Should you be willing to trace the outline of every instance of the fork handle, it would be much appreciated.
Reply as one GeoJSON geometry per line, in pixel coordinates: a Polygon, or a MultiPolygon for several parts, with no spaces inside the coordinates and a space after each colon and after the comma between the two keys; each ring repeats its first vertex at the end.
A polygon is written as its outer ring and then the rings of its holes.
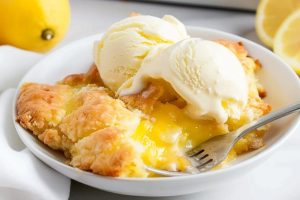
{"type": "Polygon", "coordinates": [[[279,119],[297,111],[300,110],[300,103],[296,103],[285,108],[280,109],[262,117],[257,120],[250,123],[244,126],[237,130],[237,133],[241,133],[236,137],[235,141],[237,141],[246,134],[256,129],[273,121],[279,119]]]}

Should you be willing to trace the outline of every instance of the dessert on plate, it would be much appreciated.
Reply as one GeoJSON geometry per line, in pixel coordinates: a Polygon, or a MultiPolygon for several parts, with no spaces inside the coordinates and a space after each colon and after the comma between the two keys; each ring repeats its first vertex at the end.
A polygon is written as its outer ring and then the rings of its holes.
{"type": "MultiPolygon", "coordinates": [[[[17,101],[17,121],[50,148],[64,152],[68,164],[74,167],[102,175],[120,177],[150,177],[157,176],[144,169],[145,165],[161,169],[176,171],[188,171],[194,167],[185,155],[186,151],[217,135],[226,134],[270,112],[271,106],[262,100],[267,94],[256,78],[256,73],[262,67],[259,62],[250,56],[242,43],[222,39],[215,41],[189,37],[183,24],[173,16],[165,16],[161,18],[139,15],[126,18],[112,25],[94,46],[94,63],[86,73],[69,75],[52,85],[39,83],[26,83],[21,87],[17,101]]],[[[239,155],[259,148],[264,145],[263,136],[268,127],[264,127],[250,133],[243,138],[233,147],[226,160],[215,168],[223,167],[239,155]]]]}

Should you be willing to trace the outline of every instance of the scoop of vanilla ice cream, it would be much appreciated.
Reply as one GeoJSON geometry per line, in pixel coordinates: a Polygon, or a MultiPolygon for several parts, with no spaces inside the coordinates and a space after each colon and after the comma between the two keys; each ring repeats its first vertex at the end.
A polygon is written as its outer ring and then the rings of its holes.
{"type": "Polygon", "coordinates": [[[102,79],[106,86],[115,91],[127,80],[134,75],[140,67],[142,62],[154,46],[165,44],[172,44],[188,37],[184,25],[173,16],[166,15],[162,19],[157,17],[140,15],[126,18],[112,25],[107,31],[101,40],[101,41],[95,43],[94,48],[94,60],[102,79]]]}
{"type": "Polygon", "coordinates": [[[162,79],[170,83],[175,91],[187,102],[187,106],[184,108],[190,117],[198,119],[214,119],[219,123],[226,123],[229,113],[233,113],[231,108],[236,108],[235,117],[239,118],[239,111],[246,105],[248,96],[248,86],[246,76],[243,68],[237,57],[228,49],[220,44],[212,41],[204,40],[197,38],[189,38],[168,47],[164,46],[156,47],[143,62],[142,66],[134,77],[123,84],[118,91],[119,95],[127,95],[136,93],[144,88],[149,78],[162,79]]]}

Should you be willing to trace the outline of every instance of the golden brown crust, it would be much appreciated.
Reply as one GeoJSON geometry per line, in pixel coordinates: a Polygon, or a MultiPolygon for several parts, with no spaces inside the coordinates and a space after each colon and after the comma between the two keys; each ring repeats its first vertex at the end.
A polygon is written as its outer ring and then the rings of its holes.
{"type": "Polygon", "coordinates": [[[129,134],[133,133],[135,129],[139,123],[139,117],[137,113],[132,112],[125,108],[124,103],[118,99],[114,99],[107,94],[103,88],[93,88],[86,91],[85,87],[78,95],[74,100],[79,103],[78,107],[74,111],[64,118],[59,126],[61,132],[65,134],[69,139],[75,142],[89,135],[93,132],[97,130],[109,127],[116,127],[125,132],[129,134]]]}
{"type": "Polygon", "coordinates": [[[255,131],[248,134],[242,138],[235,144],[234,148],[235,152],[239,155],[250,151],[258,149],[264,146],[263,136],[265,131],[262,131],[258,130],[260,131],[255,131]]]}
{"type": "Polygon", "coordinates": [[[128,107],[141,110],[142,111],[147,114],[150,114],[153,110],[154,107],[157,102],[167,103],[167,102],[175,105],[179,107],[179,108],[183,108],[186,104],[186,102],[179,96],[176,93],[167,82],[160,80],[153,80],[146,88],[139,93],[131,95],[118,97],[128,106],[128,107]]]}
{"type": "Polygon", "coordinates": [[[103,82],[98,72],[97,68],[95,64],[92,64],[90,68],[87,73],[77,74],[73,74],[69,75],[62,80],[57,83],[73,86],[84,86],[90,84],[94,84],[98,86],[104,86],[103,82]]]}
{"type": "Polygon", "coordinates": [[[220,39],[215,41],[218,42],[218,43],[223,45],[233,52],[236,56],[240,58],[245,57],[247,57],[248,53],[246,49],[245,49],[243,44],[241,43],[243,42],[236,42],[228,40],[220,39]]]}
{"type": "Polygon", "coordinates": [[[155,104],[161,97],[163,94],[164,90],[161,86],[157,86],[153,84],[151,84],[141,92],[137,94],[125,96],[121,96],[120,99],[124,102],[131,108],[135,108],[140,110],[147,114],[152,112],[155,104]]]}
{"type": "Polygon", "coordinates": [[[134,132],[139,123],[139,114],[128,110],[122,101],[113,98],[109,96],[106,89],[92,85],[80,88],[74,88],[67,85],[58,84],[54,86],[43,84],[28,83],[21,88],[17,103],[17,120],[23,127],[30,130],[44,143],[53,149],[62,150],[70,160],[71,165],[103,175],[118,176],[122,174],[128,164],[138,165],[139,158],[136,158],[136,148],[130,140],[130,134],[134,132]],[[108,152],[109,148],[112,152],[108,152]],[[94,159],[92,160],[92,154],[94,159]]]}
{"type": "Polygon", "coordinates": [[[68,150],[72,144],[70,140],[62,135],[57,128],[57,127],[66,115],[65,105],[73,91],[71,87],[64,85],[58,85],[54,86],[43,84],[27,83],[22,86],[18,99],[17,104],[17,120],[23,127],[32,131],[42,141],[51,148],[65,151],[66,155],[68,150]]]}
{"type": "Polygon", "coordinates": [[[64,117],[67,111],[64,108],[65,103],[69,97],[68,94],[72,92],[72,90],[69,86],[61,85],[53,86],[42,84],[31,83],[27,83],[21,87],[20,94],[17,103],[17,121],[24,127],[35,132],[36,134],[40,134],[44,129],[49,128],[56,127],[64,117]]]}
{"type": "Polygon", "coordinates": [[[136,157],[137,157],[135,148],[134,147],[124,133],[118,129],[113,127],[109,127],[95,132],[76,143],[72,151],[73,158],[71,162],[72,166],[80,168],[80,169],[92,171],[94,173],[101,174],[107,176],[121,176],[123,172],[127,170],[128,166],[133,163],[136,157]]]}

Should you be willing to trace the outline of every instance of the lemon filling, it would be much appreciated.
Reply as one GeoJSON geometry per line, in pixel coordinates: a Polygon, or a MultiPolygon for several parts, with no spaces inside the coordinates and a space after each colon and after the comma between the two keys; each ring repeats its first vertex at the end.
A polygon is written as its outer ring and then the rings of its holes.
{"type": "MultiPolygon", "coordinates": [[[[132,138],[143,146],[141,156],[144,163],[145,164],[152,167],[173,171],[187,171],[192,165],[185,155],[185,152],[218,135],[226,134],[233,130],[234,130],[247,123],[247,119],[244,115],[238,120],[229,119],[225,124],[220,124],[212,120],[196,120],[191,118],[184,113],[183,110],[172,104],[168,103],[157,103],[154,108],[154,110],[147,119],[142,119],[132,138]]],[[[214,168],[218,169],[225,166],[230,162],[236,159],[237,155],[241,154],[250,150],[248,145],[257,137],[262,137],[264,130],[256,131],[241,139],[233,148],[229,153],[226,159],[219,165],[214,168]]]]}
{"type": "Polygon", "coordinates": [[[142,144],[144,148],[141,156],[145,164],[157,168],[175,171],[185,171],[190,165],[190,163],[185,156],[185,152],[205,141],[217,135],[226,134],[228,129],[226,124],[218,124],[214,121],[204,120],[200,121],[189,118],[183,111],[174,105],[158,103],[155,107],[148,120],[143,118],[132,138],[142,144]]]}

